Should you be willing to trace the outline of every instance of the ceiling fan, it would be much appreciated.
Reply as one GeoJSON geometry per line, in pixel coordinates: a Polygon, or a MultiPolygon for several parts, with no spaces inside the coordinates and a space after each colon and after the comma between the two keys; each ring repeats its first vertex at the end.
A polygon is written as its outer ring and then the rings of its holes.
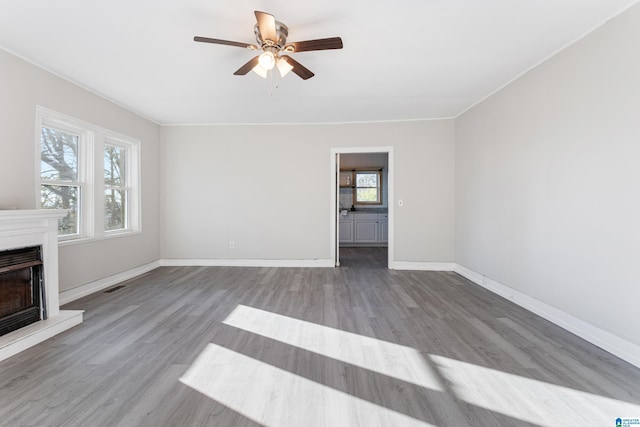
{"type": "Polygon", "coordinates": [[[341,37],[336,37],[287,43],[288,27],[275,19],[273,15],[264,12],[254,11],[257,23],[254,27],[257,45],[198,36],[194,37],[194,41],[246,48],[253,50],[263,50],[262,54],[256,56],[237,70],[233,75],[245,75],[252,70],[265,79],[269,70],[277,67],[282,77],[292,71],[304,80],[314,77],[314,73],[288,55],[280,53],[292,53],[343,48],[341,37]]]}

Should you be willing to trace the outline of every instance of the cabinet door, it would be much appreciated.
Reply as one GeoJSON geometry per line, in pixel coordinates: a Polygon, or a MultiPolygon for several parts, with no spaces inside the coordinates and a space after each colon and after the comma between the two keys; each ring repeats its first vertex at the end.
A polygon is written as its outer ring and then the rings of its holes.
{"type": "Polygon", "coordinates": [[[355,242],[362,243],[372,243],[377,241],[377,225],[378,225],[376,220],[358,220],[356,217],[355,226],[355,242]]]}
{"type": "Polygon", "coordinates": [[[388,240],[388,214],[378,214],[378,241],[381,242],[387,242],[388,240]]]}
{"type": "Polygon", "coordinates": [[[388,240],[388,221],[384,221],[380,220],[378,224],[378,241],[381,242],[387,242],[388,240]]]}
{"type": "Polygon", "coordinates": [[[354,240],[353,225],[353,221],[340,221],[338,230],[339,234],[339,242],[353,242],[354,240]]]}

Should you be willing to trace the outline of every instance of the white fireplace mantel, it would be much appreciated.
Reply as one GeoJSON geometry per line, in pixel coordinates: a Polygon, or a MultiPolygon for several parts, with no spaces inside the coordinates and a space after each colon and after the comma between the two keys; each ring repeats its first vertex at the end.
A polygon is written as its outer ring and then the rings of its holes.
{"type": "Polygon", "coordinates": [[[0,210],[0,251],[33,246],[42,246],[44,281],[48,319],[37,322],[0,337],[0,361],[37,344],[82,322],[82,311],[76,310],[59,310],[58,256],[57,221],[68,213],[64,210],[0,210]]]}

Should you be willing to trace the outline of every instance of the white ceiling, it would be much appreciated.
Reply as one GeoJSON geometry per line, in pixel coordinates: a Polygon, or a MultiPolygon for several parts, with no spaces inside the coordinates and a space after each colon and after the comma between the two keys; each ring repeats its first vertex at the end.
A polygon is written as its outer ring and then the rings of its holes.
{"type": "Polygon", "coordinates": [[[363,1],[325,0],[321,2],[178,0],[0,0],[0,47],[18,55],[162,124],[229,123],[302,123],[398,120],[454,117],[527,70],[638,1],[625,0],[429,0],[363,1]],[[264,80],[254,73],[236,77],[232,73],[256,54],[248,49],[194,42],[194,35],[253,43],[254,9],[270,13],[289,27],[289,42],[337,36],[343,39],[345,49],[293,54],[295,58],[317,75],[305,82],[293,74],[264,80]]]}

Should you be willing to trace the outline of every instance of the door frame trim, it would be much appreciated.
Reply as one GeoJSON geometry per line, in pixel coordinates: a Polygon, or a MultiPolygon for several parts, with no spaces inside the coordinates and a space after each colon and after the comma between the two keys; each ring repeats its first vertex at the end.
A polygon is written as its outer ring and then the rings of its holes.
{"type": "Polygon", "coordinates": [[[339,184],[339,176],[336,167],[336,155],[341,154],[387,153],[388,157],[388,180],[387,184],[388,220],[388,268],[393,270],[394,260],[394,249],[395,245],[394,238],[394,208],[395,204],[394,187],[394,155],[392,146],[377,146],[375,147],[341,147],[331,148],[330,159],[330,259],[334,260],[335,265],[337,262],[337,223],[338,219],[337,214],[338,209],[337,200],[337,188],[339,184]]]}

